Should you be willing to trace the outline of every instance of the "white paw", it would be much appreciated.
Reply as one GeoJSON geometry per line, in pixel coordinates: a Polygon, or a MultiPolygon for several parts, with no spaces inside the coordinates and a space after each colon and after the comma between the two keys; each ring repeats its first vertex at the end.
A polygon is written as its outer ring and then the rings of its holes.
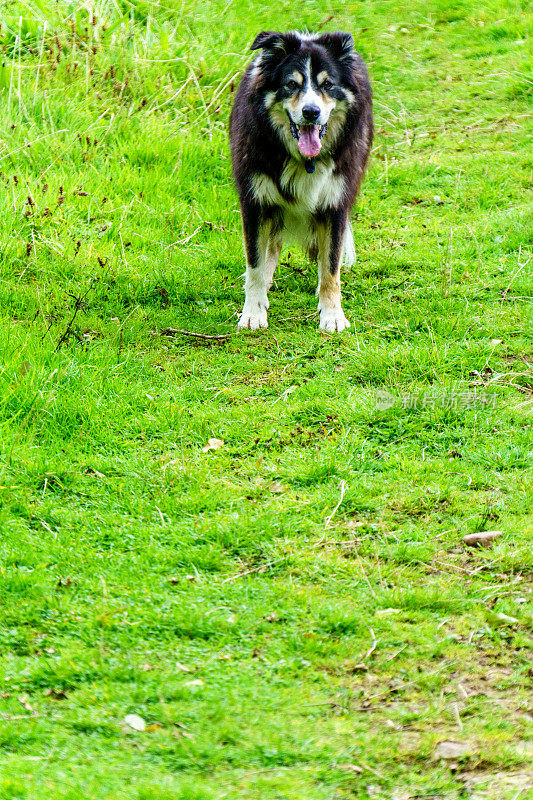
{"type": "Polygon", "coordinates": [[[238,322],[238,328],[256,330],[260,328],[266,329],[268,327],[267,314],[268,305],[261,303],[255,302],[252,304],[245,303],[241,316],[238,322]]]}
{"type": "Polygon", "coordinates": [[[319,309],[320,313],[319,329],[329,332],[341,332],[350,326],[350,322],[347,320],[341,307],[335,308],[325,308],[319,309]]]}

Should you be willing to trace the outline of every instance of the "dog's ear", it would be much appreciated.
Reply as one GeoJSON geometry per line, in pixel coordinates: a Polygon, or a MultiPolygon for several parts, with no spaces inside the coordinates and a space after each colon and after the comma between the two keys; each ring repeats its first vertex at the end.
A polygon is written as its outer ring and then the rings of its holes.
{"type": "Polygon", "coordinates": [[[255,50],[264,48],[266,49],[283,48],[283,34],[279,32],[269,31],[263,31],[256,36],[250,48],[251,50],[255,50]]]}
{"type": "Polygon", "coordinates": [[[285,55],[297,49],[301,45],[298,37],[291,33],[286,33],[271,31],[263,31],[257,35],[250,48],[251,50],[264,49],[272,53],[278,53],[281,55],[285,55]]]}
{"type": "Polygon", "coordinates": [[[345,60],[349,60],[352,56],[354,43],[352,35],[348,33],[337,31],[338,32],[327,33],[320,36],[316,41],[330,51],[333,56],[340,61],[345,60]]]}

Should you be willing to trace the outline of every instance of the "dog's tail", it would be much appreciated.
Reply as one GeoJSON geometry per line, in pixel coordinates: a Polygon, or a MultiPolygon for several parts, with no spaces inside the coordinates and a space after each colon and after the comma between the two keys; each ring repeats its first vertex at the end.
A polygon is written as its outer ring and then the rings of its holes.
{"type": "Polygon", "coordinates": [[[353,266],[356,262],[356,254],[353,235],[352,223],[349,221],[346,229],[344,245],[344,264],[347,266],[353,266]]]}

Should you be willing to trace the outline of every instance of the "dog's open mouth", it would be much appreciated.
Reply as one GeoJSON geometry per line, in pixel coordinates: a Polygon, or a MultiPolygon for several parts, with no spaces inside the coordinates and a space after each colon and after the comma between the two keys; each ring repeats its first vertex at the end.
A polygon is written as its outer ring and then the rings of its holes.
{"type": "Polygon", "coordinates": [[[327,127],[327,123],[322,126],[316,125],[303,125],[297,126],[290,117],[290,128],[292,136],[297,140],[299,149],[304,157],[309,158],[313,158],[317,156],[321,149],[321,139],[324,135],[327,127]]]}

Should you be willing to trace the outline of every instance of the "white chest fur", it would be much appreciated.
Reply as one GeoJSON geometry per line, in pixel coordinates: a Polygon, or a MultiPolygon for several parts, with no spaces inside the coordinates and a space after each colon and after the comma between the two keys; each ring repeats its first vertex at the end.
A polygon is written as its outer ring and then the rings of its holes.
{"type": "Polygon", "coordinates": [[[279,206],[299,215],[337,206],[342,199],[345,186],[345,181],[342,176],[333,174],[334,165],[333,161],[317,162],[314,172],[310,174],[306,172],[303,163],[290,158],[284,167],[280,180],[281,190],[292,198],[288,201],[281,195],[274,181],[265,174],[257,173],[252,177],[252,183],[255,196],[259,201],[268,205],[279,206]]]}

